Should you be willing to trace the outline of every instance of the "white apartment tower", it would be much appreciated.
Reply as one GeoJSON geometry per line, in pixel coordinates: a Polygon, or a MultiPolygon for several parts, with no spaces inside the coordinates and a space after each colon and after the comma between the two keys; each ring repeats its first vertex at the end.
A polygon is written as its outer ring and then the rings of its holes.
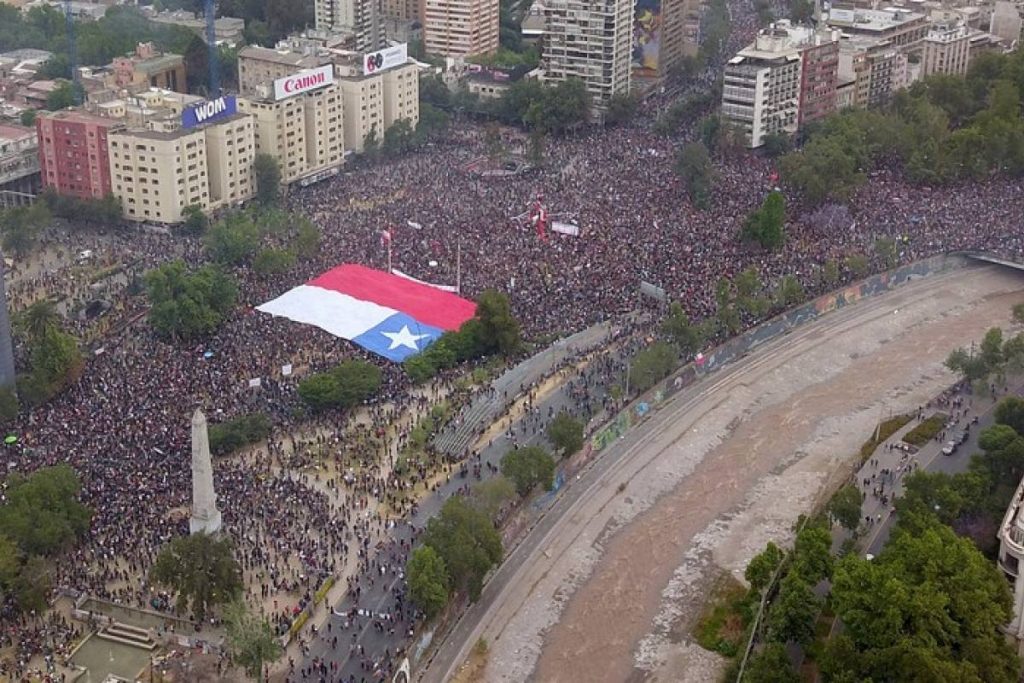
{"type": "Polygon", "coordinates": [[[352,34],[355,38],[354,48],[360,52],[372,52],[384,47],[384,36],[381,0],[315,0],[314,4],[316,29],[326,31],[352,34]]]}
{"type": "Polygon", "coordinates": [[[774,25],[758,34],[753,44],[742,50],[727,63],[724,74],[722,105],[722,117],[724,121],[740,128],[744,133],[748,147],[762,146],[765,136],[774,133],[793,133],[797,132],[801,81],[801,38],[791,34],[789,29],[774,25]]]}
{"type": "Polygon", "coordinates": [[[965,75],[968,69],[970,41],[970,31],[966,25],[955,25],[951,26],[937,25],[929,32],[924,40],[921,61],[921,76],[925,77],[934,74],[965,75]]]}
{"type": "Polygon", "coordinates": [[[634,0],[548,0],[545,4],[545,45],[543,61],[544,80],[555,81],[578,78],[584,82],[596,108],[604,109],[613,95],[628,93],[630,88],[634,11],[634,0]]]}

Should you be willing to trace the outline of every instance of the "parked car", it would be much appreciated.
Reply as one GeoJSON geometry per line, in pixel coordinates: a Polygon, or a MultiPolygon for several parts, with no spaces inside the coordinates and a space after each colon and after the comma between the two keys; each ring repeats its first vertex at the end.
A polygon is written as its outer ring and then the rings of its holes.
{"type": "Polygon", "coordinates": [[[953,454],[956,450],[958,445],[956,441],[950,441],[945,444],[942,450],[943,454],[948,456],[953,454]]]}

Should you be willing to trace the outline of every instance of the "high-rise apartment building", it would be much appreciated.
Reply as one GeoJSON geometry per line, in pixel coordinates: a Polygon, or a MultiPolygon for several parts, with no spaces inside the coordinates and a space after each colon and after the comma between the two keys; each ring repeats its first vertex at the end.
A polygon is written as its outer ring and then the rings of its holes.
{"type": "Polygon", "coordinates": [[[583,81],[597,109],[605,108],[613,95],[628,93],[630,88],[634,17],[632,0],[548,0],[545,7],[546,20],[545,43],[542,66],[544,80],[555,81],[577,78],[583,81]]]}
{"type": "Polygon", "coordinates": [[[361,52],[369,52],[382,48],[384,44],[382,0],[315,0],[314,5],[315,25],[317,30],[346,33],[354,36],[354,48],[361,52]]]}
{"type": "Polygon", "coordinates": [[[865,9],[840,6],[837,2],[831,8],[826,19],[827,26],[838,29],[846,36],[867,38],[879,41],[888,41],[889,45],[906,53],[918,53],[931,24],[925,15],[903,8],[865,9]]]}
{"type": "Polygon", "coordinates": [[[422,14],[424,48],[427,53],[447,57],[490,54],[496,51],[499,45],[499,0],[422,0],[422,14]]]}
{"type": "Polygon", "coordinates": [[[937,74],[964,75],[968,71],[971,31],[966,25],[940,25],[930,30],[924,41],[921,58],[921,77],[937,74]]]}
{"type": "Polygon", "coordinates": [[[742,130],[749,146],[758,148],[768,135],[778,133],[793,134],[803,124],[826,116],[837,109],[837,87],[839,67],[839,31],[795,25],[782,19],[760,32],[751,45],[740,51],[727,63],[724,74],[722,105],[722,119],[742,130]]]}
{"type": "Polygon", "coordinates": [[[664,77],[687,56],[696,57],[699,45],[699,39],[701,4],[700,0],[662,0],[661,11],[660,47],[658,61],[658,77],[664,77]]]}
{"type": "Polygon", "coordinates": [[[59,194],[85,199],[99,199],[111,193],[111,180],[108,156],[108,134],[124,126],[121,122],[100,117],[77,110],[64,110],[50,113],[39,111],[36,122],[38,136],[41,177],[43,188],[51,188],[59,194]]]}
{"type": "Polygon", "coordinates": [[[837,92],[839,45],[839,32],[827,30],[814,31],[803,44],[801,51],[801,67],[800,96],[798,110],[798,128],[808,123],[825,117],[837,109],[837,92]]]}
{"type": "Polygon", "coordinates": [[[852,106],[863,108],[880,106],[889,102],[895,92],[907,84],[908,57],[902,50],[895,48],[888,40],[878,40],[867,38],[843,37],[840,42],[839,65],[840,79],[844,81],[854,80],[854,89],[852,99],[852,106]]]}

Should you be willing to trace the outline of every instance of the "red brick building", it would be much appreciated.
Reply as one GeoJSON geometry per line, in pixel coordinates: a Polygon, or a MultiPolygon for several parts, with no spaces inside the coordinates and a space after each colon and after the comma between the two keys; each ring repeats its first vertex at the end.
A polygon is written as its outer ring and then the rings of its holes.
{"type": "Polygon", "coordinates": [[[36,122],[38,136],[41,179],[44,188],[53,188],[58,194],[82,198],[101,198],[112,192],[107,139],[108,132],[124,127],[120,122],[72,110],[64,110],[51,113],[39,112],[36,122]]]}
{"type": "Polygon", "coordinates": [[[798,128],[802,128],[806,123],[823,118],[837,109],[837,92],[839,52],[838,36],[834,36],[827,32],[813,33],[807,45],[801,49],[801,77],[800,98],[798,110],[798,128]]]}

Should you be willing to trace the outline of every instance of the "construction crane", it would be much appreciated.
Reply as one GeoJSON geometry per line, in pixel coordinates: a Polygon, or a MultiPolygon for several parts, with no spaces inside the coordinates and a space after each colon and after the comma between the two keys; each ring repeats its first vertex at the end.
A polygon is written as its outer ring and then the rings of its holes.
{"type": "Polygon", "coordinates": [[[66,24],[66,29],[68,44],[68,55],[73,84],[73,100],[76,105],[81,104],[80,97],[80,76],[78,72],[76,43],[74,25],[74,20],[71,0],[64,0],[64,9],[66,24]]]}
{"type": "Polygon", "coordinates": [[[209,97],[214,98],[219,97],[220,93],[219,72],[219,52],[216,43],[215,20],[215,0],[204,0],[204,8],[206,24],[206,41],[208,46],[209,86],[210,92],[209,97]]]}

